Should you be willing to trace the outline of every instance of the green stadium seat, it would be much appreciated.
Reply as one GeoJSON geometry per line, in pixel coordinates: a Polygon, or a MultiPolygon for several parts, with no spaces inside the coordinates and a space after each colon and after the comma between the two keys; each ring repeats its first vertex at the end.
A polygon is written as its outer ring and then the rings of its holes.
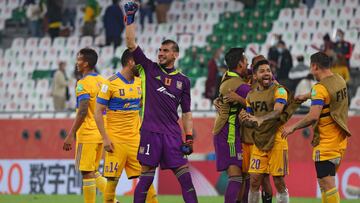
{"type": "Polygon", "coordinates": [[[228,31],[229,26],[227,21],[222,21],[224,22],[220,22],[214,26],[214,33],[224,33],[228,31]]]}
{"type": "Polygon", "coordinates": [[[285,5],[285,1],[283,0],[272,0],[270,4],[271,10],[276,9],[280,9],[284,7],[285,5]]]}
{"type": "Polygon", "coordinates": [[[241,22],[246,22],[249,18],[250,12],[247,10],[244,10],[240,11],[240,12],[236,14],[235,19],[236,17],[236,21],[240,23],[241,22]]]}
{"type": "Polygon", "coordinates": [[[287,0],[285,6],[286,7],[293,8],[298,7],[300,0],[287,0]]]}
{"type": "Polygon", "coordinates": [[[259,9],[255,10],[254,12],[252,12],[251,16],[251,20],[258,20],[263,19],[263,15],[264,15],[263,11],[259,9]]]}
{"type": "Polygon", "coordinates": [[[233,22],[235,19],[235,15],[233,13],[229,12],[225,12],[225,13],[220,15],[220,21],[222,21],[233,22]]]}
{"type": "Polygon", "coordinates": [[[272,28],[272,23],[269,21],[263,21],[262,23],[258,25],[258,32],[269,32],[272,28]]]}
{"type": "Polygon", "coordinates": [[[268,5],[269,1],[270,0],[257,0],[257,2],[256,7],[259,8],[267,8],[269,4],[268,5]]]}
{"type": "Polygon", "coordinates": [[[272,20],[272,21],[277,19],[279,15],[279,10],[273,9],[269,10],[264,13],[264,19],[267,20],[272,20]]]}
{"type": "Polygon", "coordinates": [[[253,41],[257,43],[261,43],[260,44],[265,42],[266,38],[266,32],[262,32],[264,33],[258,33],[253,37],[253,41]]]}

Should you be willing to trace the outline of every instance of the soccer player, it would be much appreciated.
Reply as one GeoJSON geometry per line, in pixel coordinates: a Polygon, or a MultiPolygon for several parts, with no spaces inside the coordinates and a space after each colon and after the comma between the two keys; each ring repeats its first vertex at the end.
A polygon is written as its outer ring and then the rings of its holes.
{"type": "Polygon", "coordinates": [[[171,169],[176,176],[181,186],[183,198],[186,203],[192,203],[197,202],[197,198],[187,163],[186,155],[192,154],[192,145],[193,141],[192,132],[192,114],[190,110],[190,80],[176,69],[175,70],[174,64],[179,55],[179,48],[176,42],[169,40],[163,41],[158,53],[158,63],[152,61],[146,57],[141,49],[135,42],[135,32],[134,17],[138,7],[136,3],[130,2],[125,4],[126,18],[126,44],[132,53],[136,64],[140,65],[140,73],[143,78],[142,82],[144,86],[143,105],[143,120],[141,130],[140,144],[137,157],[142,166],[142,171],[139,182],[135,188],[134,203],[144,203],[147,192],[153,181],[156,167],[160,164],[162,169],[171,169]],[[181,133],[181,129],[178,123],[179,118],[177,110],[181,105],[183,129],[186,135],[186,140],[183,144],[181,133]]]}
{"type": "Polygon", "coordinates": [[[244,124],[256,123],[257,125],[252,137],[255,145],[252,150],[250,161],[250,167],[249,171],[250,175],[250,190],[248,199],[250,203],[257,203],[259,200],[259,188],[263,181],[264,176],[268,173],[272,176],[278,193],[277,196],[277,202],[285,203],[289,202],[289,197],[284,180],[284,176],[288,174],[287,140],[282,139],[280,130],[283,123],[278,121],[278,119],[285,108],[288,98],[287,90],[274,82],[269,63],[267,60],[261,60],[254,65],[253,70],[254,76],[258,84],[257,88],[250,91],[246,99],[247,111],[249,113],[241,112],[241,118],[244,122],[244,124]]]}
{"type": "Polygon", "coordinates": [[[98,171],[99,163],[102,157],[103,144],[102,143],[102,138],[97,128],[94,117],[96,97],[100,89],[101,84],[105,82],[105,79],[99,75],[94,71],[98,56],[94,50],[89,48],[84,48],[79,51],[77,55],[77,63],[76,61],[77,70],[84,76],[77,82],[76,93],[77,100],[76,101],[77,113],[74,121],[69,133],[65,139],[63,147],[64,150],[68,151],[72,149],[72,144],[76,135],[76,167],[81,172],[83,179],[83,194],[85,203],[95,203],[96,193],[96,187],[103,193],[106,186],[106,178],[102,177],[98,171]]]}
{"type": "MultiPolygon", "coordinates": [[[[141,167],[137,157],[137,151],[139,146],[140,138],[139,129],[140,131],[140,114],[142,90],[141,89],[141,80],[138,76],[139,74],[131,53],[127,48],[122,55],[121,60],[123,69],[112,76],[103,84],[98,94],[95,115],[96,124],[103,138],[105,151],[104,175],[107,179],[107,183],[104,195],[104,202],[109,203],[114,202],[116,186],[124,168],[128,178],[131,179],[139,177],[141,173],[141,167]],[[104,123],[102,112],[106,111],[106,126],[104,123]]],[[[147,198],[147,202],[156,203],[157,201],[155,190],[151,185],[147,198]]]]}
{"type": "MultiPolygon", "coordinates": [[[[238,203],[243,202],[248,202],[248,195],[250,187],[250,176],[248,172],[249,171],[250,161],[251,154],[254,142],[253,141],[252,135],[254,128],[248,128],[244,125],[240,125],[240,129],[242,150],[242,172],[243,186],[238,196],[238,203]]],[[[272,187],[270,183],[269,174],[264,174],[262,186],[262,203],[272,203],[272,187]]],[[[224,96],[225,101],[234,102],[236,101],[246,106],[246,97],[242,97],[234,91],[230,91],[229,93],[224,96]]],[[[262,55],[256,55],[252,60],[251,67],[251,71],[255,64],[260,61],[267,59],[262,55]]],[[[252,78],[247,82],[251,85],[251,89],[256,89],[258,85],[257,81],[253,77],[253,75],[248,75],[252,78]]],[[[219,111],[219,108],[216,109],[219,111]]]]}
{"type": "Polygon", "coordinates": [[[232,48],[225,54],[225,60],[228,70],[223,77],[219,89],[220,94],[219,99],[219,109],[217,113],[213,130],[214,138],[214,144],[216,156],[216,165],[218,171],[226,171],[228,175],[228,183],[225,195],[225,203],[235,203],[237,199],[238,194],[241,190],[242,184],[242,153],[239,122],[238,117],[240,110],[245,108],[245,102],[228,101],[223,97],[229,93],[229,90],[235,90],[236,94],[243,98],[246,98],[247,94],[250,90],[250,85],[247,84],[243,78],[246,78],[248,62],[244,52],[246,51],[242,48],[232,48]]]}
{"type": "Polygon", "coordinates": [[[340,196],[335,184],[335,178],[336,172],[344,155],[347,144],[347,137],[351,135],[347,125],[348,115],[348,95],[346,83],[342,77],[337,74],[333,74],[330,69],[331,61],[327,55],[321,52],[317,52],[310,57],[310,69],[311,73],[315,78],[319,82],[313,86],[311,94],[300,96],[299,99],[304,100],[311,98],[311,105],[309,113],[302,119],[293,125],[287,126],[283,129],[282,136],[285,138],[296,130],[312,125],[314,130],[314,136],[312,142],[312,146],[314,147],[312,156],[314,161],[319,185],[322,193],[322,202],[333,203],[340,203],[340,196]]]}

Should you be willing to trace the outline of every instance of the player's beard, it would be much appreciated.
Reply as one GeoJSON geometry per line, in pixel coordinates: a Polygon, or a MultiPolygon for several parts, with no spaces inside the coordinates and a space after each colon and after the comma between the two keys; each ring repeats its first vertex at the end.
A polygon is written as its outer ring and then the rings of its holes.
{"type": "Polygon", "coordinates": [[[134,76],[139,77],[140,75],[140,74],[137,68],[136,67],[136,66],[131,69],[131,70],[134,76]]]}
{"type": "Polygon", "coordinates": [[[261,85],[262,86],[265,88],[269,87],[273,82],[272,76],[270,75],[265,75],[267,76],[262,76],[260,80],[258,81],[261,85]]]}

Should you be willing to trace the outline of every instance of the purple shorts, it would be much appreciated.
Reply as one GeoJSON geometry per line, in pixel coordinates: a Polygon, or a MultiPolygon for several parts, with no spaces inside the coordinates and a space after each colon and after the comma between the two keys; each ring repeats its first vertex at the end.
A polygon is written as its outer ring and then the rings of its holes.
{"type": "Polygon", "coordinates": [[[223,171],[227,170],[230,165],[235,165],[240,167],[241,169],[242,165],[242,148],[239,130],[236,130],[235,141],[235,156],[233,157],[230,156],[230,148],[228,142],[227,144],[228,134],[228,124],[225,124],[225,125],[218,134],[214,135],[214,144],[216,156],[216,163],[217,171],[223,171]]]}
{"type": "Polygon", "coordinates": [[[180,150],[183,141],[181,135],[162,134],[149,131],[141,129],[140,144],[137,157],[141,165],[151,166],[152,167],[156,167],[160,164],[161,169],[174,169],[187,164],[187,159],[180,150]]]}

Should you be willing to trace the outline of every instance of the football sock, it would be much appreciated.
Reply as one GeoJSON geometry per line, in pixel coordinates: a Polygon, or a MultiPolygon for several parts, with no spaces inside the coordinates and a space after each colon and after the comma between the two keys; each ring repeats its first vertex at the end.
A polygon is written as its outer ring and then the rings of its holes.
{"type": "Polygon", "coordinates": [[[225,194],[225,203],[235,203],[237,199],[238,193],[240,192],[242,184],[242,176],[232,176],[228,178],[228,183],[227,188],[225,194]]]}
{"type": "Polygon", "coordinates": [[[262,196],[262,203],[272,203],[272,194],[270,194],[266,192],[263,190],[261,194],[262,196]]]}
{"type": "Polygon", "coordinates": [[[107,182],[107,179],[104,177],[98,172],[96,172],[95,175],[96,186],[100,191],[100,192],[104,194],[107,182]]]}
{"type": "Polygon", "coordinates": [[[277,193],[276,195],[277,203],[288,203],[289,201],[289,194],[287,189],[285,189],[285,191],[281,193],[277,193]]]}
{"type": "Polygon", "coordinates": [[[186,203],[196,203],[198,202],[196,192],[192,182],[191,176],[188,168],[186,167],[174,171],[175,174],[181,186],[182,190],[182,195],[185,202],[186,203]]]}
{"type": "Polygon", "coordinates": [[[253,193],[250,189],[248,197],[248,202],[251,203],[259,203],[260,196],[260,192],[258,191],[254,192],[253,193]]]}
{"type": "Polygon", "coordinates": [[[157,194],[153,184],[152,184],[149,189],[148,192],[146,199],[146,203],[158,203],[157,194]]]}
{"type": "Polygon", "coordinates": [[[83,190],[84,202],[87,203],[95,203],[96,197],[96,186],[95,179],[91,178],[92,179],[83,179],[83,190]]]}
{"type": "Polygon", "coordinates": [[[134,196],[134,203],[145,203],[145,202],[149,188],[151,185],[153,181],[155,173],[155,169],[154,171],[142,172],[141,176],[139,177],[139,181],[135,189],[134,196]]]}
{"type": "Polygon", "coordinates": [[[116,187],[118,183],[118,178],[114,179],[108,179],[107,181],[106,188],[103,194],[104,198],[104,202],[106,203],[110,203],[115,202],[115,195],[116,187]]]}
{"type": "Polygon", "coordinates": [[[326,198],[325,191],[322,190],[321,193],[321,197],[322,203],[326,203],[326,198]]]}
{"type": "Polygon", "coordinates": [[[340,198],[339,193],[336,187],[333,188],[325,192],[326,203],[340,203],[340,198]]]}

